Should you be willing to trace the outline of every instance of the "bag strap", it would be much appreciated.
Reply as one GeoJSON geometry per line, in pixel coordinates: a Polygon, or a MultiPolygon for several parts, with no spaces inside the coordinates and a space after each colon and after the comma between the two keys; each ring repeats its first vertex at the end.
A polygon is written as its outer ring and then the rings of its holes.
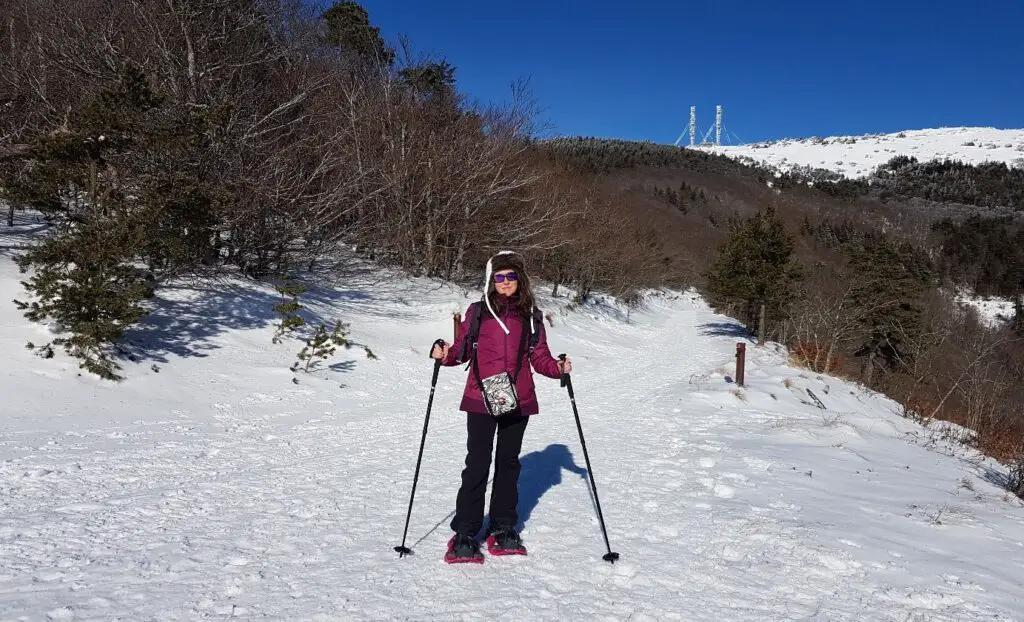
{"type": "Polygon", "coordinates": [[[493,410],[484,387],[482,381],[477,360],[477,343],[474,341],[471,348],[473,349],[471,361],[472,373],[473,374],[489,414],[494,412],[493,410]]]}
{"type": "Polygon", "coordinates": [[[472,374],[476,382],[484,401],[488,412],[493,412],[482,382],[482,378],[479,369],[477,353],[480,325],[482,321],[483,307],[482,301],[478,301],[471,304],[469,308],[469,330],[463,343],[462,360],[469,359],[472,374]]]}

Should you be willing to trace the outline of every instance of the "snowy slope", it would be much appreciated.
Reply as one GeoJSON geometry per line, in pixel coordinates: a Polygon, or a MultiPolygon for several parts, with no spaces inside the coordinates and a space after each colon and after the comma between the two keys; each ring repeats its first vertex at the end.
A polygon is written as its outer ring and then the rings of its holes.
{"type": "Polygon", "coordinates": [[[992,327],[998,327],[1012,322],[1015,315],[1015,306],[1014,301],[995,297],[984,298],[962,294],[955,299],[963,306],[973,308],[978,314],[979,319],[986,325],[992,327]]]}
{"type": "Polygon", "coordinates": [[[747,158],[784,170],[790,170],[796,167],[807,167],[833,170],[853,179],[868,176],[880,165],[899,155],[914,156],[921,162],[936,159],[952,159],[974,164],[986,162],[1003,162],[1011,166],[1024,166],[1024,129],[969,128],[968,127],[912,130],[893,134],[780,140],[739,146],[703,146],[697,147],[739,159],[747,158]]]}
{"type": "Polygon", "coordinates": [[[400,542],[429,388],[428,344],[451,333],[450,315],[474,298],[432,281],[367,270],[311,297],[315,313],[351,322],[353,340],[369,345],[380,359],[368,360],[358,348],[337,353],[332,368],[294,384],[288,368],[298,344],[272,345],[271,292],[240,282],[162,292],[158,311],[131,338],[150,347],[149,357],[126,367],[128,379],[117,385],[80,375],[63,353],[44,361],[23,347],[48,339],[44,328],[28,324],[7,301],[21,292],[9,254],[20,238],[0,228],[0,396],[0,620],[172,620],[227,619],[322,620],[1022,620],[1024,611],[1024,505],[995,485],[1005,473],[994,463],[950,449],[933,433],[900,417],[893,402],[844,382],[795,370],[775,348],[749,348],[746,389],[730,382],[738,327],[692,294],[662,294],[628,318],[607,302],[568,314],[562,298],[541,301],[555,316],[551,348],[574,355],[576,395],[612,547],[622,560],[609,566],[587,484],[582,453],[569,402],[556,382],[540,378],[541,414],[531,421],[524,444],[520,507],[529,557],[490,559],[482,566],[446,566],[441,560],[464,456],[465,422],[456,409],[466,373],[459,367],[441,370],[408,539],[416,555],[399,560],[391,548],[400,542]],[[817,408],[807,388],[827,407],[817,408]]]}

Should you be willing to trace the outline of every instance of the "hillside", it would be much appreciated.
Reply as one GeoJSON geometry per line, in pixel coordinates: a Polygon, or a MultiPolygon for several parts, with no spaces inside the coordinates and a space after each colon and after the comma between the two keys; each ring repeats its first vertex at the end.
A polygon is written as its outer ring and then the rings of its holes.
{"type": "Polygon", "coordinates": [[[969,164],[979,164],[987,162],[1001,162],[1011,166],[1024,167],[1024,129],[1008,129],[959,127],[912,130],[897,133],[779,140],[739,146],[699,146],[700,150],[767,165],[784,171],[807,167],[831,170],[850,178],[868,177],[879,166],[898,156],[914,157],[921,161],[953,159],[969,164]]]}
{"type": "MultiPolygon", "coordinates": [[[[1013,620],[1023,612],[1024,553],[1017,535],[1024,526],[1024,504],[1000,489],[1007,472],[994,462],[946,444],[941,423],[929,429],[900,417],[898,404],[851,383],[791,368],[779,347],[749,348],[746,388],[734,383],[733,352],[744,330],[691,292],[660,292],[629,313],[603,296],[572,312],[565,297],[542,296],[542,306],[554,314],[551,348],[574,355],[576,397],[612,546],[622,560],[609,566],[588,488],[585,464],[568,399],[553,380],[538,387],[543,412],[530,424],[523,449],[520,510],[529,557],[488,560],[482,567],[450,567],[441,560],[463,459],[465,424],[456,408],[466,374],[459,368],[441,370],[408,539],[416,555],[397,559],[429,386],[428,344],[451,331],[450,312],[463,309],[478,294],[364,265],[345,274],[342,286],[319,288],[307,298],[308,317],[349,321],[353,341],[372,347],[376,361],[357,348],[342,350],[313,376],[288,372],[299,342],[271,343],[276,292],[248,281],[227,280],[214,287],[184,284],[160,289],[151,314],[128,337],[146,355],[125,365],[126,380],[116,385],[82,373],[62,351],[45,360],[23,346],[52,339],[50,328],[29,323],[10,304],[0,305],[0,391],[6,398],[0,421],[0,619],[268,619],[751,620],[807,618],[835,620],[1013,620]]],[[[11,254],[34,228],[26,222],[0,239],[0,292],[22,295],[11,254]]]]}
{"type": "MultiPolygon", "coordinates": [[[[945,162],[875,150],[891,169],[867,180],[814,169],[791,172],[707,151],[617,140],[539,140],[541,106],[522,82],[500,103],[472,98],[448,60],[412,54],[409,40],[390,41],[360,3],[338,2],[323,12],[302,2],[92,3],[13,2],[0,69],[5,114],[0,116],[0,201],[9,220],[0,230],[0,392],[0,619],[684,619],[1011,619],[1022,611],[1020,531],[1024,490],[1024,169],[945,162]],[[584,472],[567,397],[553,381],[539,388],[543,411],[527,433],[521,510],[530,558],[453,570],[440,562],[465,446],[465,423],[455,410],[466,371],[448,368],[441,374],[409,540],[416,556],[395,559],[431,377],[428,344],[451,331],[451,315],[474,299],[486,257],[506,247],[523,252],[551,319],[551,346],[574,355],[577,394],[596,474],[584,472]],[[310,374],[295,372],[306,331],[277,340],[289,308],[313,325],[348,323],[348,343],[310,374]],[[1013,323],[990,329],[953,301],[961,293],[1015,297],[1013,323]],[[620,565],[606,566],[586,482],[596,477],[620,565]],[[732,365],[735,344],[761,334],[768,346],[750,349],[746,387],[736,387],[732,365]]],[[[985,142],[986,153],[1020,143],[985,142]]],[[[975,148],[969,136],[945,151],[975,148]]]]}

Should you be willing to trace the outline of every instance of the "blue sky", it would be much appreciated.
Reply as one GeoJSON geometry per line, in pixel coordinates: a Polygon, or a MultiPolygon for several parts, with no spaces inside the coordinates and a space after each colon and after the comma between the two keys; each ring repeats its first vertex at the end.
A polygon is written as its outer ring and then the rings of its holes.
{"type": "Polygon", "coordinates": [[[363,0],[373,22],[391,42],[407,35],[418,53],[446,59],[456,67],[460,90],[484,101],[507,100],[511,81],[526,76],[555,135],[588,135],[672,143],[687,124],[690,105],[696,105],[700,131],[713,125],[715,104],[723,104],[726,129],[746,142],[775,138],[869,133],[944,126],[1024,127],[1024,0],[977,0],[966,2],[907,0],[837,2],[796,0],[676,0],[670,1],[546,0],[363,0]]]}

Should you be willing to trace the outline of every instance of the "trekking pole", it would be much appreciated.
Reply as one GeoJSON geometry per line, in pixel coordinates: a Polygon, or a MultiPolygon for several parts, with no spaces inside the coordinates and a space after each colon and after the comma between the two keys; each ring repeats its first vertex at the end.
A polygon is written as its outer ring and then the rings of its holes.
{"type": "MultiPolygon", "coordinates": [[[[415,492],[428,428],[430,413],[441,363],[441,359],[435,359],[430,391],[418,457],[414,475],[414,479],[408,509],[404,532],[403,533],[402,544],[393,548],[398,553],[401,559],[404,555],[412,555],[412,550],[405,546],[415,492]]],[[[437,339],[431,347],[431,355],[435,346],[439,346],[443,347],[446,342],[442,339],[437,339]]]]}
{"type": "MultiPolygon", "coordinates": [[[[561,386],[567,388],[573,411],[587,467],[589,478],[604,539],[608,552],[603,556],[603,560],[613,563],[619,559],[619,553],[611,551],[606,529],[590,462],[585,442],[582,428],[575,400],[570,374],[563,372],[561,376],[561,386]]],[[[566,358],[566,354],[560,354],[558,358],[564,364],[566,358]]]]}

